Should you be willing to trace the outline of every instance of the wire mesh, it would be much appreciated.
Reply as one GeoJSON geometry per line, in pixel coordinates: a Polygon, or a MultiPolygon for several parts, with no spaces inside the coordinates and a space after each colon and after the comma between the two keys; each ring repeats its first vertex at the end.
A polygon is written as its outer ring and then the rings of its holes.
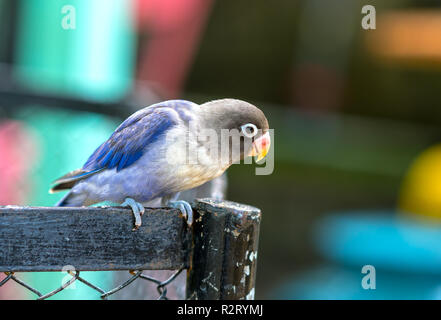
{"type": "Polygon", "coordinates": [[[2,286],[11,281],[15,282],[23,288],[36,295],[38,300],[43,300],[51,297],[64,290],[77,281],[78,281],[84,284],[92,290],[94,290],[100,294],[100,298],[105,300],[116,293],[128,287],[130,284],[139,279],[150,282],[156,285],[156,288],[158,296],[157,300],[170,300],[167,296],[167,286],[175,280],[184,269],[183,268],[178,269],[169,277],[164,282],[143,273],[143,270],[134,270],[128,271],[131,275],[128,280],[127,280],[115,287],[107,291],[97,286],[80,276],[80,271],[76,271],[66,270],[71,277],[68,281],[63,282],[61,286],[47,293],[42,293],[38,290],[21,279],[13,272],[4,272],[5,276],[0,282],[0,291],[2,286]]]}

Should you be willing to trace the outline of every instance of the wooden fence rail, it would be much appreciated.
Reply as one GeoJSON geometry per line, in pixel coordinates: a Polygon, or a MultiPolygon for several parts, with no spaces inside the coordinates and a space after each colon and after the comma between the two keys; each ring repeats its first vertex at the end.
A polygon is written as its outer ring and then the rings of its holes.
{"type": "Polygon", "coordinates": [[[132,231],[134,221],[130,209],[119,207],[98,207],[76,208],[0,206],[0,272],[60,271],[67,265],[74,266],[77,271],[120,270],[176,270],[182,268],[187,269],[187,279],[186,294],[188,299],[253,299],[256,270],[258,242],[261,213],[259,209],[249,206],[227,201],[218,201],[210,199],[200,199],[193,202],[192,206],[195,212],[195,224],[189,229],[177,210],[165,208],[147,209],[142,218],[142,226],[136,231],[132,231]]]}

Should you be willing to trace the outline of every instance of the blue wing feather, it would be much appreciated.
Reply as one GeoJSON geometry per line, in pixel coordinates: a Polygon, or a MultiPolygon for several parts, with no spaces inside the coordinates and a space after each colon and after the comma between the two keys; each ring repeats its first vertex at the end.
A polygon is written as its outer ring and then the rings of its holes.
{"type": "Polygon", "coordinates": [[[137,112],[125,120],[115,131],[108,140],[101,145],[89,158],[83,167],[84,171],[91,171],[104,168],[112,169],[115,168],[119,171],[135,163],[143,154],[144,150],[155,141],[177,122],[176,113],[181,120],[188,121],[191,117],[191,109],[194,104],[191,102],[183,100],[171,100],[165,102],[159,103],[143,109],[137,112]]]}

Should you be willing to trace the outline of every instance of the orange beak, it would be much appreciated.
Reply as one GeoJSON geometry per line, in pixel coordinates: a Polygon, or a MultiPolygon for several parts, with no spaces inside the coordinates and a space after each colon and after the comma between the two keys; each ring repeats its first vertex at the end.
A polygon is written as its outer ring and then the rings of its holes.
{"type": "Polygon", "coordinates": [[[266,132],[266,133],[254,141],[252,145],[252,149],[250,155],[251,156],[257,156],[257,161],[259,161],[263,159],[267,154],[269,150],[271,141],[270,137],[269,132],[266,132]]]}

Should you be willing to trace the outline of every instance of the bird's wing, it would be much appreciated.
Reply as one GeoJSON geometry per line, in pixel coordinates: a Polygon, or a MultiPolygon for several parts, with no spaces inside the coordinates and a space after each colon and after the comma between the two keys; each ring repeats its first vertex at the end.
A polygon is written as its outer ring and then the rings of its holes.
{"type": "Polygon", "coordinates": [[[60,178],[55,181],[56,185],[51,190],[51,192],[70,188],[78,181],[86,178],[104,169],[111,169],[115,168],[119,171],[135,163],[143,154],[146,149],[170,128],[176,124],[180,120],[188,121],[191,117],[191,109],[195,104],[191,102],[183,100],[170,100],[153,105],[138,111],[125,120],[114,132],[109,139],[99,146],[89,158],[82,168],[71,172],[60,178]]]}
{"type": "Polygon", "coordinates": [[[154,107],[156,108],[147,108],[136,113],[123,122],[115,131],[108,140],[101,145],[89,158],[83,167],[84,170],[89,171],[104,168],[111,169],[115,168],[119,171],[131,165],[142,156],[145,150],[171,127],[176,124],[177,121],[167,108],[154,107]]]}

